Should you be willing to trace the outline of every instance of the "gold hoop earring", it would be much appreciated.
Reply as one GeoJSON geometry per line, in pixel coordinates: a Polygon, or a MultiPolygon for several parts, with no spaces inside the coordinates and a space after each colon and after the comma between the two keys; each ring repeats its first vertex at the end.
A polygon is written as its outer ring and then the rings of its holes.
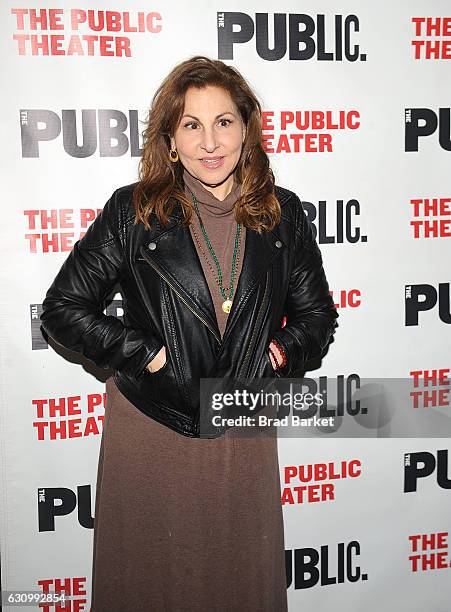
{"type": "Polygon", "coordinates": [[[178,153],[176,149],[174,149],[171,147],[169,155],[171,162],[176,163],[179,159],[178,153]]]}

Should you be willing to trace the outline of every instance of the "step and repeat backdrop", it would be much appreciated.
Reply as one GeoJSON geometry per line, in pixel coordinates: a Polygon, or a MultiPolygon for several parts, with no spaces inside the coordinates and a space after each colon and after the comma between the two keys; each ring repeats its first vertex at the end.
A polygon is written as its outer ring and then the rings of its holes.
{"type": "MultiPolygon", "coordinates": [[[[408,612],[451,612],[450,285],[451,184],[451,6],[448,1],[348,2],[249,1],[130,2],[32,2],[2,2],[3,123],[1,347],[1,582],[10,597],[4,609],[26,609],[21,593],[57,591],[73,598],[66,608],[48,602],[43,609],[89,610],[96,472],[106,398],[104,381],[111,374],[56,345],[42,334],[39,321],[44,294],[76,241],[82,237],[115,189],[136,180],[145,118],[155,89],[174,65],[199,53],[235,65],[249,81],[263,104],[265,144],[278,184],[298,193],[315,228],[333,297],[340,315],[335,338],[326,356],[308,373],[336,398],[334,430],[316,428],[307,435],[279,437],[281,492],[284,516],[289,611],[332,610],[408,612]],[[370,420],[364,418],[365,400],[376,388],[370,420]],[[401,397],[394,380],[407,392],[401,397]],[[404,425],[395,424],[401,410],[404,425]]],[[[105,312],[122,317],[119,291],[105,312]]]]}

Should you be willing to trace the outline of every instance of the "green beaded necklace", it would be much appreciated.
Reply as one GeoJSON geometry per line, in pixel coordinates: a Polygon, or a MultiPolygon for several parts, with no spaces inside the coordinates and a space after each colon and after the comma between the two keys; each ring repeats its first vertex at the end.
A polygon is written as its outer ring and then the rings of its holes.
{"type": "Polygon", "coordinates": [[[222,272],[221,267],[215,252],[212,246],[206,230],[201,218],[198,205],[199,203],[194,194],[190,191],[197,216],[199,220],[203,235],[213,259],[216,265],[218,274],[219,287],[224,300],[222,304],[222,310],[226,313],[230,312],[232,305],[232,299],[234,288],[234,283],[236,272],[236,261],[241,229],[241,225],[237,222],[232,262],[231,276],[229,296],[227,296],[222,283],[222,272]]]}

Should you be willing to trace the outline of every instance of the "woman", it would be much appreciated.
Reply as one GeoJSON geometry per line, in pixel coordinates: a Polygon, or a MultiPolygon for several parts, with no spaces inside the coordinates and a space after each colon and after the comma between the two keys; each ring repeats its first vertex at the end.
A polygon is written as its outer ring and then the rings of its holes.
{"type": "Polygon", "coordinates": [[[198,55],[176,66],[155,92],[145,132],[139,182],[116,189],[83,238],[77,242],[46,294],[41,318],[44,330],[63,346],[82,353],[93,362],[114,372],[107,382],[107,401],[97,477],[94,540],[92,611],[153,610],[213,610],[282,611],[287,609],[283,529],[276,436],[258,434],[241,437],[211,429],[200,413],[200,379],[288,377],[302,371],[307,360],[323,354],[335,329],[337,313],[330,295],[319,250],[298,196],[276,185],[262,143],[260,103],[236,68],[198,55]],[[102,312],[107,297],[119,281],[124,311],[123,322],[102,312]]]}

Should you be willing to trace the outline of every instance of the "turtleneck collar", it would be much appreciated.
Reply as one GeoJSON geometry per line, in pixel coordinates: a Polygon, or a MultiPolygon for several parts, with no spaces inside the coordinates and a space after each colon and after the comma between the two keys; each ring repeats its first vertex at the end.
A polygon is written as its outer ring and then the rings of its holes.
{"type": "Polygon", "coordinates": [[[192,191],[199,202],[201,206],[200,210],[212,216],[219,217],[225,216],[232,214],[235,203],[240,196],[240,186],[235,180],[231,191],[224,200],[220,200],[213,195],[210,191],[206,189],[200,181],[192,176],[186,169],[184,169],[183,178],[185,185],[185,191],[190,199],[192,191]]]}

